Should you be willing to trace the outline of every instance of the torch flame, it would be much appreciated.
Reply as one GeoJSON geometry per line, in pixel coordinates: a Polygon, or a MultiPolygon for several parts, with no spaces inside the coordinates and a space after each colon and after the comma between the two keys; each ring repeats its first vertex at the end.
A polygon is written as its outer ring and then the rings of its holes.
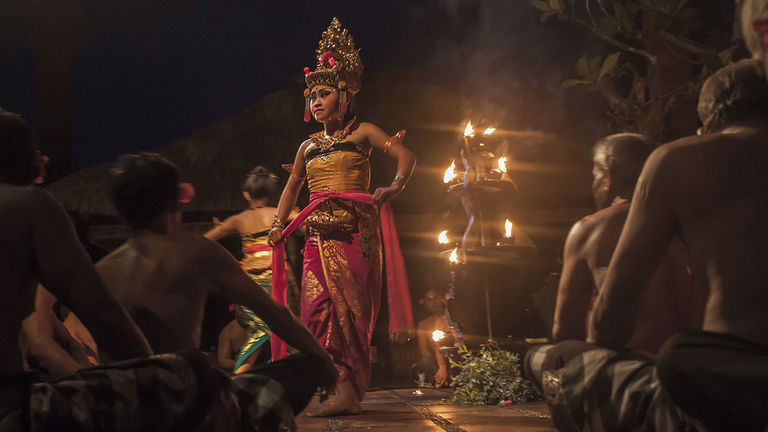
{"type": "Polygon", "coordinates": [[[506,158],[508,157],[500,157],[498,160],[498,167],[501,172],[506,173],[507,171],[506,163],[508,159],[506,158]]]}
{"type": "Polygon", "coordinates": [[[449,256],[449,262],[453,264],[457,264],[458,262],[458,253],[457,248],[454,248],[451,252],[449,256]]]}
{"type": "Polygon", "coordinates": [[[438,242],[441,244],[445,244],[449,243],[449,239],[447,235],[448,231],[446,230],[444,230],[440,232],[438,238],[438,242]]]}
{"type": "Polygon", "coordinates": [[[434,342],[438,342],[441,340],[445,338],[445,332],[441,330],[434,330],[432,333],[432,338],[434,342]]]}
{"type": "Polygon", "coordinates": [[[475,131],[471,124],[471,121],[468,121],[464,131],[464,136],[474,136],[475,131]]]}
{"type": "Polygon", "coordinates": [[[485,135],[489,135],[493,133],[496,129],[497,128],[486,128],[483,133],[485,135]]]}
{"type": "Polygon", "coordinates": [[[444,174],[444,183],[448,183],[455,179],[457,176],[455,169],[456,168],[455,164],[455,160],[453,160],[449,168],[447,168],[444,174]]]}
{"type": "Polygon", "coordinates": [[[512,234],[513,223],[508,219],[506,219],[505,224],[505,237],[507,238],[511,238],[512,234]]]}

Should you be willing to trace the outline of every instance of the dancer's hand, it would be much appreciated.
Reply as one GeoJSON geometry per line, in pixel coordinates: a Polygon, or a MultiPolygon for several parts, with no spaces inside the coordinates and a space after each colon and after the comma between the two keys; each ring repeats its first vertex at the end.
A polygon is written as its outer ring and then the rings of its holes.
{"type": "Polygon", "coordinates": [[[267,241],[269,245],[273,246],[279,243],[280,240],[282,235],[283,229],[284,228],[280,227],[277,226],[272,228],[267,237],[267,241]]]}
{"type": "Polygon", "coordinates": [[[389,185],[391,186],[377,188],[372,195],[374,202],[378,204],[389,201],[397,197],[400,193],[402,189],[397,185],[389,185]]]}

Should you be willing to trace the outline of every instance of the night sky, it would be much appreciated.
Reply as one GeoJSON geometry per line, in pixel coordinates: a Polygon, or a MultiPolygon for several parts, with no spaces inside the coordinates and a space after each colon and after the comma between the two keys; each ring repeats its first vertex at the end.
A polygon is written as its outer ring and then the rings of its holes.
{"type": "MultiPolygon", "coordinates": [[[[442,86],[470,99],[491,102],[502,108],[505,127],[566,132],[588,128],[587,136],[598,134],[603,124],[585,125],[583,119],[584,93],[561,89],[560,82],[571,74],[574,62],[585,51],[598,55],[603,48],[584,32],[564,23],[540,24],[538,11],[525,0],[439,1],[309,1],[271,2],[236,0],[218,2],[186,0],[124,2],[83,0],[79,55],[76,60],[73,105],[73,170],[113,160],[118,154],[156,148],[238,113],[262,96],[281,89],[300,74],[304,66],[312,66],[318,38],[334,15],[349,29],[361,51],[367,73],[402,72],[442,86]]],[[[29,18],[10,10],[6,24],[0,27],[0,105],[31,120],[33,111],[33,53],[27,38],[29,18]]]]}

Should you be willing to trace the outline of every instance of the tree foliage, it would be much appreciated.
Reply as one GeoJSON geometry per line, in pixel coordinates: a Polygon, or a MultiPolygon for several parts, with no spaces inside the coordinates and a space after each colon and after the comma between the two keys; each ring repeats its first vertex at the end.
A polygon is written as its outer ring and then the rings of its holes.
{"type": "MultiPolygon", "coordinates": [[[[562,83],[563,87],[584,87],[605,97],[609,105],[609,113],[616,128],[641,132],[659,138],[668,138],[669,120],[692,106],[681,106],[680,101],[693,101],[704,80],[714,71],[738,58],[741,41],[736,39],[732,33],[733,17],[712,17],[713,13],[692,0],[530,0],[533,5],[541,11],[540,19],[543,23],[554,19],[575,23],[603,42],[612,52],[604,57],[583,55],[576,62],[575,75],[562,83]]],[[[693,129],[695,125],[686,125],[693,129]]]]}

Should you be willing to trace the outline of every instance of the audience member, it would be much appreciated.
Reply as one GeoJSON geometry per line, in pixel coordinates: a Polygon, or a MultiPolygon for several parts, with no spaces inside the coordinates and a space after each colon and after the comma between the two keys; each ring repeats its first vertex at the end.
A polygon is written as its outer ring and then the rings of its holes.
{"type": "MultiPolygon", "coordinates": [[[[622,133],[606,137],[598,141],[593,150],[593,195],[599,211],[581,219],[572,228],[565,243],[562,275],[559,284],[553,328],[553,341],[570,339],[586,341],[589,322],[588,317],[604,277],[628,214],[633,191],[638,177],[646,159],[656,147],[650,139],[642,135],[629,133],[622,133]]],[[[679,241],[673,241],[667,250],[661,263],[657,269],[647,292],[643,297],[632,337],[627,342],[628,347],[656,354],[664,341],[676,331],[693,326],[693,288],[684,248],[679,241]]]]}
{"type": "Polygon", "coordinates": [[[450,383],[450,370],[444,356],[440,353],[439,348],[447,342],[454,340],[453,334],[448,324],[445,314],[445,306],[443,302],[443,298],[437,290],[431,289],[425,293],[422,301],[426,310],[430,315],[417,323],[417,339],[420,358],[413,366],[415,378],[420,382],[419,374],[423,375],[423,382],[434,384],[438,388],[450,383]],[[436,330],[441,339],[434,340],[433,335],[436,330]]]}
{"type": "MultiPolygon", "coordinates": [[[[42,286],[38,286],[35,298],[35,310],[22,322],[22,326],[19,336],[19,345],[25,360],[25,368],[37,373],[40,378],[49,379],[56,378],[74,373],[79,369],[97,364],[98,355],[95,349],[95,342],[89,346],[75,339],[70,333],[62,321],[54,312],[55,297],[42,286]]],[[[75,314],[69,314],[72,318],[75,314]]]]}
{"type": "Polygon", "coordinates": [[[716,133],[737,122],[752,117],[761,117],[765,118],[768,113],[768,106],[765,102],[768,97],[768,85],[760,61],[753,59],[745,59],[727,66],[717,71],[706,81],[701,90],[698,105],[698,112],[703,126],[699,129],[699,134],[716,133]]]}
{"type": "Polygon", "coordinates": [[[247,325],[243,320],[243,310],[233,304],[231,307],[234,311],[235,318],[223,328],[219,335],[217,347],[217,358],[219,367],[224,370],[238,372],[234,369],[236,361],[240,355],[242,346],[248,338],[247,325]]]}
{"type": "MultiPolygon", "coordinates": [[[[764,224],[768,214],[768,120],[765,113],[766,98],[757,110],[743,113],[744,118],[734,118],[716,132],[681,139],[662,146],[650,156],[639,179],[630,210],[594,310],[589,340],[598,346],[572,341],[532,348],[526,356],[526,372],[544,388],[556,425],[584,430],[726,430],[763,431],[768,424],[768,343],[766,306],[768,297],[763,285],[766,276],[762,265],[768,258],[768,225],[764,224]],[[675,333],[662,347],[656,364],[636,354],[618,351],[632,335],[641,300],[665,249],[679,235],[688,249],[698,297],[704,301],[697,305],[703,320],[702,328],[675,333]]],[[[745,10],[757,9],[756,2],[746,1],[745,10]]],[[[705,92],[715,86],[712,80],[704,85],[705,92]]],[[[722,74],[716,74],[711,80],[722,79],[722,74]]],[[[764,0],[760,10],[767,11],[764,0]]]]}
{"type": "Polygon", "coordinates": [[[205,300],[211,292],[216,292],[232,302],[246,306],[265,321],[275,333],[302,353],[252,370],[279,382],[285,390],[287,398],[296,414],[306,406],[317,387],[332,388],[337,373],[329,355],[317,342],[313,336],[287,308],[277,303],[243,272],[232,256],[218,244],[201,236],[179,231],[182,213],[179,203],[180,194],[189,198],[188,189],[178,183],[177,168],[159,155],[145,153],[121,157],[117,164],[112,193],[117,211],[132,227],[133,232],[127,241],[100,261],[96,267],[112,293],[126,309],[158,353],[198,347],[205,300]]]}

